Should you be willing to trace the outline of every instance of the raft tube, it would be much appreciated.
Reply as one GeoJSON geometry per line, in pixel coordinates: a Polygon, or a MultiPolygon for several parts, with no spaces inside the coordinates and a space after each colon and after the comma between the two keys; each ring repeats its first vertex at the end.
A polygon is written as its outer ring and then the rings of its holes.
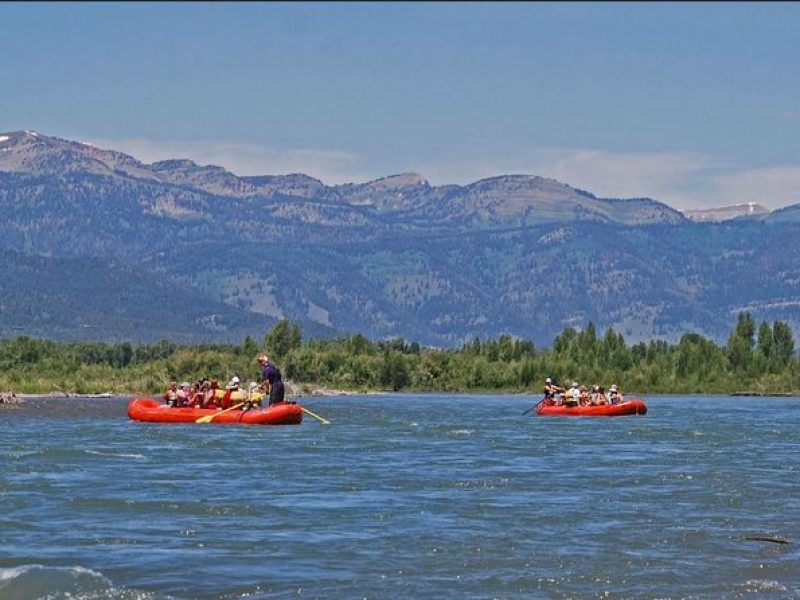
{"type": "Polygon", "coordinates": [[[173,408],[158,400],[151,398],[135,398],[128,404],[127,413],[130,419],[137,421],[169,423],[194,423],[200,418],[220,413],[210,423],[237,424],[257,424],[278,425],[297,424],[301,423],[303,414],[300,404],[286,402],[278,403],[262,409],[253,409],[246,411],[240,409],[224,412],[220,409],[210,409],[186,407],[178,408],[173,408]]]}
{"type": "Polygon", "coordinates": [[[647,413],[647,407],[643,400],[636,398],[635,397],[618,404],[613,404],[578,406],[554,405],[543,401],[536,407],[536,414],[544,416],[608,416],[643,415],[647,413]]]}

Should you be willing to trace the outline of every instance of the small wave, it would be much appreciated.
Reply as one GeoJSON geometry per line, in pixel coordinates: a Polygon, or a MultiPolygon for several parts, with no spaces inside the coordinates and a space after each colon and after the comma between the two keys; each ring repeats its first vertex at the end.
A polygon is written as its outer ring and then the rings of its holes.
{"type": "Polygon", "coordinates": [[[155,600],[156,596],[151,593],[115,587],[110,580],[100,573],[81,566],[65,567],[50,567],[38,564],[28,564],[9,568],[0,568],[0,597],[6,600],[19,600],[36,599],[61,600],[155,600]]]}
{"type": "Polygon", "coordinates": [[[84,450],[85,453],[94,455],[103,456],[124,458],[145,459],[144,455],[140,454],[132,453],[122,453],[106,452],[90,450],[84,450]]]}
{"type": "Polygon", "coordinates": [[[454,435],[471,435],[475,432],[474,431],[473,429],[455,429],[457,430],[452,430],[450,433],[454,435]]]}
{"type": "Polygon", "coordinates": [[[38,564],[29,564],[15,567],[5,568],[0,568],[0,582],[3,582],[28,575],[36,572],[37,576],[41,572],[48,571],[52,573],[64,573],[73,577],[87,575],[107,581],[102,574],[83,567],[49,567],[38,564]]]}
{"type": "Polygon", "coordinates": [[[768,592],[772,591],[781,592],[790,592],[791,590],[781,583],[773,580],[747,580],[744,585],[748,592],[768,592]]]}

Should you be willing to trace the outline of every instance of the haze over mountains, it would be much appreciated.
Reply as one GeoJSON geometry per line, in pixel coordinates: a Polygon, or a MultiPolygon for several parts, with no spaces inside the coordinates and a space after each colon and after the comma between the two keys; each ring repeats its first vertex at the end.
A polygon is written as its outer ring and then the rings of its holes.
{"type": "Polygon", "coordinates": [[[677,337],[692,330],[718,339],[728,333],[738,311],[749,310],[759,319],[784,319],[800,332],[800,271],[798,231],[799,204],[772,213],[753,204],[686,215],[652,199],[604,199],[552,179],[525,175],[502,175],[466,185],[431,186],[421,174],[405,173],[365,183],[330,186],[305,174],[239,177],[219,166],[201,166],[182,158],[146,164],[126,154],[27,131],[0,134],[0,244],[4,276],[0,282],[0,336],[32,335],[57,339],[240,341],[245,334],[260,336],[279,316],[299,322],[308,336],[360,332],[370,337],[399,336],[429,344],[446,345],[509,333],[546,345],[566,326],[616,327],[629,340],[677,337]]]}

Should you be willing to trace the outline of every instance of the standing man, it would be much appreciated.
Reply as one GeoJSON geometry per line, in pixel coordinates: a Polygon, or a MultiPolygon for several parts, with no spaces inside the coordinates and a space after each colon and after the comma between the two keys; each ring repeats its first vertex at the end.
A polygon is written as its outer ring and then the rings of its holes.
{"type": "Polygon", "coordinates": [[[284,402],[285,389],[281,374],[278,368],[271,363],[267,354],[263,354],[257,358],[262,368],[262,379],[261,383],[262,387],[269,389],[269,406],[277,403],[284,402]]]}

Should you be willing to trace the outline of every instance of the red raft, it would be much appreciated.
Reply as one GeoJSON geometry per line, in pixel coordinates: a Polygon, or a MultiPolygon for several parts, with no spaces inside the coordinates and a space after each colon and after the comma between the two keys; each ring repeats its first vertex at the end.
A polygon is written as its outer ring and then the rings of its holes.
{"type": "Polygon", "coordinates": [[[555,405],[543,401],[536,407],[536,414],[547,416],[608,416],[643,415],[647,413],[647,407],[643,400],[636,398],[632,398],[617,404],[578,406],[555,405]]]}
{"type": "Polygon", "coordinates": [[[233,423],[278,425],[297,424],[301,423],[303,414],[300,404],[283,402],[261,409],[253,409],[246,411],[240,409],[225,411],[220,409],[184,408],[173,408],[168,406],[161,401],[150,398],[135,398],[128,404],[127,413],[130,419],[138,421],[170,423],[195,423],[199,418],[216,415],[210,422],[229,424],[233,423]]]}

